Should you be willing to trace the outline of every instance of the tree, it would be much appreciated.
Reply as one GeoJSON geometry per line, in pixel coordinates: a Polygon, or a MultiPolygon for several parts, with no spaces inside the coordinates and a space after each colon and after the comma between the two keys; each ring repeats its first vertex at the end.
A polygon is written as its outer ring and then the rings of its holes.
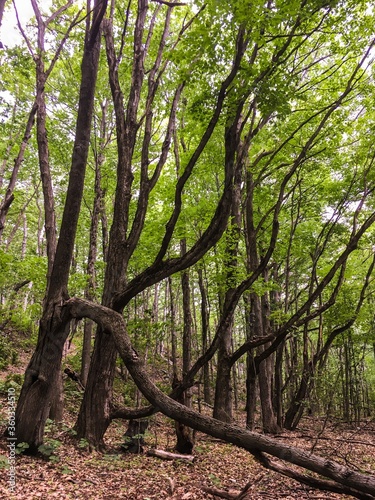
{"type": "Polygon", "coordinates": [[[61,228],[41,322],[37,347],[26,371],[25,380],[16,410],[16,423],[20,442],[28,442],[32,450],[36,450],[43,441],[44,426],[49,413],[52,398],[59,376],[62,350],[69,331],[69,324],[61,320],[61,306],[67,294],[67,286],[77,224],[84,183],[84,176],[89,144],[96,77],[99,57],[100,37],[100,25],[106,9],[106,2],[97,2],[93,11],[91,24],[87,23],[87,30],[82,65],[82,78],[76,132],[68,190],[61,228]]]}
{"type": "Polygon", "coordinates": [[[259,434],[248,431],[236,426],[223,423],[215,419],[203,416],[168,397],[153,384],[147,375],[141,359],[135,351],[126,332],[126,327],[123,317],[111,309],[79,299],[70,299],[65,305],[74,317],[89,317],[99,323],[115,337],[117,346],[122,358],[136,383],[150,402],[162,410],[164,414],[196,429],[237,445],[248,450],[266,466],[280,472],[284,472],[308,484],[338,492],[348,493],[360,498],[370,498],[375,492],[375,478],[351,470],[334,462],[324,460],[309,453],[303,452],[295,448],[275,442],[259,434]],[[286,471],[269,461],[264,453],[281,458],[327,477],[332,480],[327,482],[294,473],[290,470],[286,471]]]}
{"type": "MultiPolygon", "coordinates": [[[[197,373],[218,353],[219,367],[217,385],[224,399],[228,394],[231,368],[250,351],[248,371],[248,424],[253,422],[256,379],[260,388],[264,431],[275,432],[281,424],[282,410],[273,400],[276,385],[280,402],[281,380],[274,384],[276,362],[280,364],[293,332],[302,332],[305,368],[311,359],[307,351],[309,327],[335,305],[345,279],[347,262],[368,234],[375,219],[371,208],[372,180],[366,165],[348,179],[346,200],[325,194],[316,224],[323,228],[318,242],[327,244],[326,254],[311,239],[312,258],[292,267],[299,254],[295,248],[305,192],[315,181],[318,160],[325,165],[337,145],[330,143],[339,129],[337,120],[348,120],[361,104],[360,92],[369,91],[367,62],[374,44],[367,33],[359,37],[355,21],[351,35],[357,44],[343,61],[340,35],[348,4],[333,5],[313,1],[269,3],[258,2],[208,3],[199,10],[177,3],[138,1],[136,5],[129,2],[123,16],[117,15],[114,1],[106,18],[106,2],[97,2],[87,19],[75,136],[68,188],[41,321],[37,347],[28,367],[16,413],[17,437],[35,452],[43,439],[43,431],[59,375],[62,353],[72,319],[87,318],[99,324],[86,387],[76,426],[79,435],[96,447],[103,448],[106,429],[113,418],[147,416],[158,409],[180,423],[244,447],[266,466],[284,472],[264,454],[280,457],[334,480],[328,483],[294,474],[307,483],[357,495],[374,494],[373,479],[230,424],[203,416],[176,401],[194,383],[197,373]],[[187,270],[213,256],[214,251],[220,254],[217,264],[225,263],[223,300],[212,341],[208,346],[205,327],[204,351],[193,362],[186,328],[183,379],[168,397],[151,382],[138,351],[130,344],[125,318],[133,299],[167,279],[171,288],[176,273],[182,273],[184,289],[184,317],[189,324],[189,299],[193,289],[187,281],[187,270]],[[102,252],[106,270],[102,285],[102,304],[69,296],[69,274],[75,246],[89,149],[96,79],[101,64],[99,52],[101,25],[104,33],[109,84],[116,125],[116,177],[108,247],[102,252]],[[140,390],[153,407],[130,410],[113,406],[112,391],[117,351],[140,390]],[[247,338],[242,342],[233,332],[242,298],[246,298],[247,338]],[[283,264],[287,294],[283,314],[278,310],[282,298],[275,293],[283,264]],[[323,208],[333,206],[339,211],[335,224],[324,224],[323,208]],[[217,181],[217,189],[207,188],[208,179],[217,181]],[[204,213],[193,210],[206,199],[204,213]],[[295,289],[291,293],[292,271],[296,274],[295,289]],[[366,179],[366,189],[361,189],[362,178],[366,179]]],[[[224,408],[217,396],[215,417],[231,413],[231,404],[224,408]]],[[[207,320],[201,275],[202,325],[207,320]]],[[[309,204],[305,219],[312,225],[314,208],[309,204]]],[[[41,129],[37,140],[42,144],[46,137],[41,129]]],[[[368,22],[359,16],[363,31],[368,22]]]]}

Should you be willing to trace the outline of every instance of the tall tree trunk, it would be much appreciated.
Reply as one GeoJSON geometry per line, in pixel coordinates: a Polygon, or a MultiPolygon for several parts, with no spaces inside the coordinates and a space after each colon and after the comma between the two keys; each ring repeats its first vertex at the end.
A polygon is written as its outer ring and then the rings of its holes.
{"type": "MultiPolygon", "coordinates": [[[[84,296],[89,300],[94,300],[96,285],[95,267],[97,256],[97,243],[99,222],[104,195],[101,185],[101,169],[104,162],[104,151],[107,139],[107,118],[106,114],[108,105],[106,100],[101,106],[100,135],[99,149],[95,153],[95,170],[94,199],[90,226],[89,249],[87,264],[87,271],[88,281],[84,296]]],[[[86,385],[91,357],[91,347],[93,324],[91,320],[85,320],[84,327],[84,332],[81,365],[81,378],[83,385],[86,385]]]]}
{"type": "MultiPolygon", "coordinates": [[[[47,120],[46,104],[45,99],[45,88],[47,77],[44,60],[45,54],[45,31],[46,27],[36,2],[34,0],[33,6],[37,21],[38,28],[37,47],[37,55],[34,56],[36,67],[36,99],[37,107],[36,124],[39,164],[42,185],[44,204],[44,218],[47,252],[47,283],[46,298],[48,297],[50,282],[57,244],[56,233],[55,202],[49,160],[49,149],[46,124],[47,120]]],[[[49,417],[54,420],[61,421],[63,414],[63,390],[62,375],[61,373],[56,376],[56,383],[50,409],[49,417]]]]}
{"type": "MultiPolygon", "coordinates": [[[[262,419],[263,431],[267,433],[276,433],[280,431],[274,409],[274,355],[273,353],[260,363],[258,376],[259,380],[259,390],[262,413],[262,419]]],[[[266,292],[262,297],[261,301],[262,309],[262,336],[267,336],[270,332],[270,323],[269,319],[270,313],[270,308],[268,296],[266,292]]],[[[262,353],[270,344],[266,344],[258,348],[258,354],[262,353]]],[[[266,283],[268,280],[268,276],[266,271],[264,278],[266,283]]]]}
{"type": "MultiPolygon", "coordinates": [[[[183,350],[182,355],[183,357],[182,374],[183,379],[190,369],[192,357],[191,355],[192,345],[192,324],[193,322],[191,308],[191,290],[189,277],[189,273],[186,269],[181,276],[181,284],[183,304],[183,341],[182,346],[183,350]]],[[[189,407],[191,407],[191,395],[190,390],[186,390],[184,398],[184,404],[189,407]]],[[[181,243],[181,253],[183,256],[186,252],[186,238],[181,243]]]]}
{"type": "Polygon", "coordinates": [[[29,114],[21,144],[19,150],[18,154],[14,162],[14,166],[12,172],[4,198],[4,199],[0,207],[0,243],[5,225],[6,217],[10,207],[14,199],[14,190],[16,183],[20,167],[23,161],[27,145],[31,136],[31,132],[33,127],[37,110],[37,105],[36,100],[29,114]]]}
{"type": "MultiPolygon", "coordinates": [[[[245,163],[243,154],[248,148],[247,144],[240,146],[238,133],[241,123],[241,115],[238,114],[235,120],[231,123],[226,132],[226,153],[229,157],[235,151],[237,156],[235,159],[234,192],[230,218],[226,234],[226,257],[224,260],[224,264],[226,272],[226,289],[223,307],[224,315],[227,310],[227,304],[230,303],[234,292],[237,279],[238,258],[237,258],[242,222],[241,186],[243,178],[245,163]]],[[[213,416],[219,420],[226,422],[231,422],[233,415],[232,362],[231,358],[232,350],[233,333],[234,319],[232,314],[230,318],[227,322],[226,328],[221,337],[217,353],[217,359],[218,363],[215,390],[215,396],[213,416]]]]}
{"type": "MultiPolygon", "coordinates": [[[[198,278],[199,286],[201,297],[201,325],[202,331],[202,349],[203,353],[207,351],[208,346],[209,324],[209,315],[207,299],[207,294],[203,278],[203,272],[201,267],[199,267],[198,272],[198,278]]],[[[203,367],[203,389],[204,399],[207,404],[211,405],[212,403],[211,387],[210,378],[209,363],[205,363],[203,367]]]]}
{"type": "Polygon", "coordinates": [[[177,343],[176,320],[176,312],[175,303],[172,284],[172,279],[170,276],[168,279],[169,303],[171,331],[171,353],[172,369],[172,373],[171,382],[178,380],[178,373],[177,350],[177,343]]]}
{"type": "MultiPolygon", "coordinates": [[[[248,410],[247,421],[250,428],[254,426],[254,418],[255,404],[254,397],[255,383],[254,379],[256,371],[258,372],[259,394],[262,413],[263,430],[266,432],[278,432],[279,428],[274,411],[273,400],[273,376],[274,372],[272,358],[270,357],[262,361],[257,369],[253,366],[252,354],[250,354],[248,360],[248,380],[247,384],[248,390],[248,399],[247,406],[248,410]]],[[[254,217],[253,199],[255,186],[252,174],[249,169],[246,175],[246,188],[247,192],[246,207],[246,229],[247,269],[249,273],[254,273],[259,266],[258,246],[257,237],[258,232],[255,226],[254,217]]],[[[267,294],[264,294],[261,299],[257,294],[253,293],[250,296],[251,307],[250,312],[250,327],[253,327],[255,335],[261,337],[267,336],[270,332],[269,312],[269,303],[267,294]]],[[[259,346],[257,353],[259,356],[268,346],[259,346]]],[[[267,276],[265,271],[265,280],[267,282],[267,276]]]]}
{"type": "MultiPolygon", "coordinates": [[[[109,70],[109,77],[116,117],[117,148],[118,152],[116,193],[115,197],[113,221],[110,232],[102,303],[109,307],[114,307],[118,312],[122,312],[123,308],[114,306],[114,296],[125,287],[128,263],[131,253],[128,243],[129,211],[133,179],[132,166],[132,156],[137,135],[137,114],[144,73],[143,65],[145,54],[143,47],[143,38],[147,8],[147,2],[139,0],[138,5],[135,33],[133,66],[131,88],[127,109],[125,113],[123,94],[119,84],[117,59],[114,47],[112,19],[105,19],[104,32],[106,43],[106,51],[109,70]]],[[[115,372],[116,349],[113,339],[98,328],[96,335],[94,348],[85,392],[76,424],[77,436],[87,439],[95,448],[104,449],[104,434],[111,420],[112,398],[112,390],[115,372]]]]}
{"type": "MultiPolygon", "coordinates": [[[[255,426],[255,417],[257,397],[257,379],[254,358],[254,354],[252,350],[249,350],[246,355],[246,427],[251,430],[253,430],[255,426]]],[[[254,301],[251,293],[245,293],[243,297],[245,312],[245,318],[246,340],[250,341],[256,332],[254,323],[255,315],[253,311],[254,301]]]]}
{"type": "Polygon", "coordinates": [[[233,418],[233,393],[231,373],[232,369],[231,357],[232,351],[232,339],[233,319],[231,319],[230,323],[227,327],[225,333],[222,338],[218,350],[218,359],[216,379],[214,404],[213,417],[224,422],[230,423],[233,418]]]}
{"type": "Polygon", "coordinates": [[[89,146],[92,114],[100,48],[100,24],[106,8],[106,1],[98,1],[95,5],[91,27],[86,37],[82,64],[82,74],[75,141],[65,207],[48,292],[40,325],[37,347],[26,370],[25,379],[18,402],[15,416],[18,442],[28,442],[30,452],[35,452],[43,441],[44,427],[50,408],[59,375],[64,344],[69,333],[69,322],[64,315],[61,305],[67,296],[67,286],[84,184],[85,171],[89,146]]]}
{"type": "MultiPolygon", "coordinates": [[[[181,282],[183,305],[183,330],[182,355],[183,359],[182,370],[182,377],[183,379],[188,372],[191,365],[192,329],[192,325],[191,302],[190,298],[191,294],[189,278],[189,273],[185,270],[181,276],[181,282]]],[[[191,454],[194,444],[194,440],[192,430],[180,422],[176,421],[175,425],[177,441],[176,446],[176,450],[180,453],[191,454]]],[[[179,398],[179,402],[191,409],[191,396],[190,389],[187,389],[179,398]]],[[[186,252],[186,239],[181,240],[181,253],[183,256],[186,252]]]]}

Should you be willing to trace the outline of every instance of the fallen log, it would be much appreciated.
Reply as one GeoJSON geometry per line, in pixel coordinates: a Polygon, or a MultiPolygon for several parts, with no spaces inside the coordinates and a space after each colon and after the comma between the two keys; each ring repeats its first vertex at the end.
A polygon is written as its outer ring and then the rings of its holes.
{"type": "Polygon", "coordinates": [[[165,415],[172,419],[177,420],[194,429],[233,444],[249,451],[254,456],[268,469],[272,466],[267,459],[266,454],[306,469],[332,481],[340,486],[353,491],[352,495],[361,498],[375,497],[375,476],[359,472],[331,460],[283,443],[264,435],[259,434],[237,426],[225,423],[199,413],[171,399],[156,386],[149,376],[145,368],[143,359],[134,349],[129,338],[123,316],[109,308],[78,298],[72,298],[65,302],[65,306],[68,310],[71,317],[77,318],[88,317],[97,323],[106,331],[112,334],[118,351],[128,370],[136,384],[147,400],[165,415]]]}
{"type": "Polygon", "coordinates": [[[156,457],[161,459],[168,460],[181,460],[189,462],[193,462],[195,458],[193,455],[180,454],[176,453],[168,452],[163,450],[157,449],[152,449],[148,450],[147,455],[156,457]]]}

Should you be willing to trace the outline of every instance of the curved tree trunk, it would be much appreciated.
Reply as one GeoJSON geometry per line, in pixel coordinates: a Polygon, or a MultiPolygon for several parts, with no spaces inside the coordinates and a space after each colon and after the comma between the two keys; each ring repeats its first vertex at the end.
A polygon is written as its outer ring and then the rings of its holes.
{"type": "MultiPolygon", "coordinates": [[[[129,339],[123,317],[110,309],[75,298],[66,303],[67,311],[75,317],[89,317],[100,324],[102,328],[112,333],[118,351],[135,382],[143,394],[152,404],[169,417],[197,430],[226,441],[248,450],[261,460],[265,464],[272,468],[263,453],[271,455],[309,470],[332,480],[331,485],[338,487],[343,486],[342,492],[355,492],[357,496],[363,494],[362,498],[370,498],[370,495],[375,495],[375,477],[357,472],[339,464],[277,441],[263,435],[248,431],[238,426],[228,424],[203,415],[171,399],[155,386],[148,376],[142,359],[134,350],[129,339]]],[[[319,484],[319,479],[314,480],[319,484]]],[[[308,477],[304,476],[307,482],[308,477]]]]}
{"type": "MultiPolygon", "coordinates": [[[[224,230],[230,210],[233,191],[233,175],[237,125],[229,126],[226,136],[229,145],[225,160],[225,181],[222,195],[209,225],[197,242],[183,255],[174,259],[165,259],[181,211],[183,189],[218,122],[228,87],[235,77],[246,46],[243,30],[239,29],[235,58],[229,75],[222,83],[213,115],[201,140],[176,184],[174,207],[161,242],[159,251],[153,263],[128,284],[127,279],[128,262],[138,243],[146,217],[149,195],[158,178],[167,158],[175,125],[176,107],[184,85],[178,85],[171,105],[167,128],[157,168],[149,173],[149,148],[152,135],[152,105],[157,88],[155,73],[160,66],[169,24],[171,5],[166,14],[164,30],[153,70],[148,73],[148,90],[143,139],[140,184],[136,213],[132,222],[129,210],[133,184],[132,161],[136,141],[142,139],[138,135],[139,125],[137,115],[145,73],[144,61],[147,53],[144,43],[148,2],[139,0],[134,32],[134,54],[129,97],[125,113],[123,96],[119,82],[111,19],[105,21],[105,34],[110,83],[116,116],[116,128],[118,153],[116,193],[114,207],[114,216],[110,234],[106,272],[102,303],[121,313],[133,297],[148,287],[175,273],[186,269],[195,263],[218,241],[224,230]]],[[[110,422],[108,412],[111,405],[111,390],[114,374],[113,362],[116,352],[113,340],[99,329],[96,340],[99,347],[95,347],[85,393],[76,426],[78,435],[87,439],[96,447],[103,447],[103,432],[110,422]],[[97,422],[92,421],[94,415],[97,422]]],[[[153,33],[151,24],[149,34],[153,33]]]]}

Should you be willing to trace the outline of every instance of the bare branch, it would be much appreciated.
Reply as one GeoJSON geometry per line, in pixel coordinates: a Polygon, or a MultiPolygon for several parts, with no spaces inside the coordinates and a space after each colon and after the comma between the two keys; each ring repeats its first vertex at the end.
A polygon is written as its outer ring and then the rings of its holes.
{"type": "Polygon", "coordinates": [[[176,2],[171,2],[164,0],[150,0],[160,4],[165,5],[169,7],[183,6],[187,6],[187,4],[186,3],[176,2]]]}

